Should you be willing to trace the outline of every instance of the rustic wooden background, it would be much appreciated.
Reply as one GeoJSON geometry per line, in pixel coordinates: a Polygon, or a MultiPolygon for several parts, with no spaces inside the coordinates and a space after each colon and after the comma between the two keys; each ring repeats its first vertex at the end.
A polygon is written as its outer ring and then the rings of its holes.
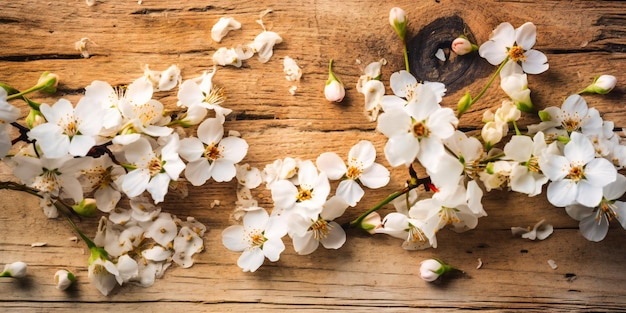
{"type": "MultiPolygon", "coordinates": [[[[460,16],[480,44],[500,22],[509,21],[516,27],[529,20],[539,28],[536,48],[547,53],[551,70],[541,75],[528,75],[534,103],[539,108],[561,104],[565,97],[589,84],[595,75],[614,74],[620,84],[609,96],[586,96],[587,101],[620,128],[626,126],[624,99],[626,76],[626,2],[617,1],[540,1],[400,0],[386,4],[371,0],[248,1],[170,1],[96,0],[96,6],[87,6],[84,1],[3,1],[0,13],[0,80],[20,89],[28,88],[45,70],[60,74],[59,93],[48,97],[39,93],[35,100],[52,103],[62,96],[75,102],[93,80],[104,80],[113,85],[127,84],[140,75],[145,64],[159,70],[178,63],[185,79],[197,76],[212,66],[211,55],[218,47],[250,42],[261,29],[255,22],[262,10],[273,9],[264,19],[266,27],[284,37],[270,62],[262,64],[255,58],[246,61],[243,68],[220,68],[214,80],[229,96],[225,106],[234,110],[225,127],[239,131],[251,146],[245,161],[259,167],[286,156],[314,159],[322,152],[334,151],[343,156],[360,138],[374,141],[379,152],[378,161],[387,164],[381,151],[385,140],[363,116],[363,98],[353,87],[365,64],[384,58],[390,62],[383,69],[383,80],[403,67],[400,45],[387,21],[391,6],[403,7],[409,15],[409,37],[440,17],[460,16]],[[335,72],[348,86],[346,101],[341,104],[326,103],[322,92],[329,58],[335,59],[335,72]],[[243,24],[243,28],[230,34],[219,45],[210,39],[210,28],[221,16],[232,16],[243,24]],[[294,97],[282,72],[282,57],[292,56],[305,72],[294,97]],[[91,39],[89,59],[81,58],[73,43],[84,37],[91,39]]],[[[169,195],[163,209],[179,216],[194,216],[211,228],[205,237],[206,252],[196,256],[196,264],[190,269],[172,268],[151,288],[126,285],[105,298],[87,281],[87,247],[67,239],[74,235],[63,221],[45,219],[35,198],[0,190],[0,264],[21,260],[29,264],[28,277],[22,280],[0,279],[0,311],[24,312],[60,310],[117,311],[261,311],[294,309],[310,311],[412,311],[417,308],[446,312],[455,309],[549,311],[601,310],[626,310],[626,235],[616,224],[602,243],[589,243],[579,234],[577,224],[561,209],[550,206],[543,195],[532,198],[501,191],[489,193],[483,201],[489,216],[481,219],[477,229],[459,235],[447,230],[439,233],[439,248],[416,252],[404,251],[396,239],[350,231],[346,245],[336,252],[321,248],[310,256],[297,256],[289,244],[278,263],[267,263],[255,273],[244,273],[235,265],[239,254],[229,251],[221,245],[221,232],[228,224],[234,201],[234,184],[208,184],[200,188],[190,188],[187,199],[169,195]],[[419,277],[419,261],[436,256],[466,272],[436,284],[424,283],[419,277]],[[555,226],[555,233],[545,241],[533,242],[511,236],[510,226],[528,226],[544,218],[555,226]],[[53,272],[66,266],[78,275],[78,284],[66,293],[54,289],[53,272]],[[553,271],[546,260],[553,259],[559,267],[553,271]],[[46,247],[31,247],[32,242],[47,242],[46,247]],[[211,209],[210,204],[217,199],[222,203],[211,209]],[[485,263],[477,270],[478,257],[485,263]]],[[[453,106],[466,89],[476,94],[487,80],[485,70],[496,70],[484,62],[454,84],[442,105],[453,106]]],[[[352,209],[339,221],[347,221],[403,185],[406,175],[402,168],[393,170],[393,178],[388,187],[368,194],[356,209],[352,209]]],[[[483,109],[498,106],[504,95],[496,86],[460,121],[465,129],[479,127],[483,109]]],[[[173,109],[176,101],[175,92],[156,97],[173,109]]],[[[88,219],[80,223],[93,236],[96,219],[88,219]]],[[[265,206],[270,195],[265,189],[256,192],[265,206]]],[[[538,120],[524,117],[523,126],[538,120]]]]}

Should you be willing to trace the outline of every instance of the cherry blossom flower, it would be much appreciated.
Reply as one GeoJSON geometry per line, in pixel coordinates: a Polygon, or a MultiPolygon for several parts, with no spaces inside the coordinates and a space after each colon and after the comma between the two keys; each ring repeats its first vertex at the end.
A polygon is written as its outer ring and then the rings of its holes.
{"type": "Polygon", "coordinates": [[[101,212],[110,212],[117,204],[121,198],[121,194],[118,190],[118,186],[114,183],[119,177],[125,174],[124,170],[121,166],[114,164],[110,157],[108,155],[104,155],[93,159],[92,166],[84,169],[81,172],[80,180],[84,190],[87,192],[93,192],[97,207],[101,212]]]}
{"type": "Polygon", "coordinates": [[[288,211],[294,207],[302,208],[302,214],[312,219],[316,219],[326,200],[330,191],[330,185],[327,177],[325,173],[319,173],[313,162],[308,160],[300,162],[297,174],[297,183],[286,180],[280,180],[272,183],[271,188],[272,199],[274,200],[275,208],[276,212],[288,211]]]}
{"type": "Polygon", "coordinates": [[[623,174],[618,174],[615,181],[603,187],[602,192],[602,199],[596,206],[590,206],[575,204],[566,206],[566,211],[568,215],[580,222],[579,227],[582,234],[586,239],[596,242],[603,240],[607,234],[610,222],[616,218],[623,228],[626,229],[626,202],[617,200],[626,192],[626,178],[623,174]]]}
{"type": "Polygon", "coordinates": [[[601,158],[595,158],[595,152],[592,144],[589,139],[580,133],[574,131],[564,149],[564,156],[551,154],[539,159],[539,164],[542,171],[551,181],[547,190],[547,195],[549,202],[558,207],[563,207],[577,203],[589,207],[596,207],[602,199],[602,188],[616,179],[617,173],[616,169],[608,160],[601,158]]]}
{"type": "Polygon", "coordinates": [[[37,143],[45,155],[50,158],[56,158],[64,156],[69,153],[73,156],[85,156],[88,152],[96,143],[95,136],[99,133],[102,126],[102,114],[98,106],[94,107],[89,101],[82,99],[75,108],[68,100],[62,99],[57,102],[52,106],[44,103],[40,107],[41,112],[48,122],[38,125],[29,132],[29,138],[37,140],[37,143]]]}
{"type": "Polygon", "coordinates": [[[294,248],[297,253],[301,255],[306,255],[315,251],[318,247],[320,243],[327,249],[339,249],[346,242],[346,236],[345,232],[341,226],[333,220],[343,215],[348,205],[341,197],[333,196],[327,201],[316,219],[311,219],[304,215],[299,214],[296,211],[289,215],[288,232],[293,241],[294,248]]]}
{"type": "Polygon", "coordinates": [[[109,294],[117,284],[117,280],[116,276],[119,276],[119,272],[115,264],[111,262],[106,251],[104,249],[93,246],[95,247],[90,247],[91,253],[89,260],[88,277],[93,285],[105,296],[109,294]]]}
{"type": "Polygon", "coordinates": [[[515,30],[510,23],[506,22],[500,24],[493,32],[489,40],[481,45],[479,49],[479,55],[484,58],[492,65],[498,65],[503,62],[507,58],[515,63],[520,63],[524,72],[530,74],[540,74],[548,69],[547,58],[542,52],[532,49],[536,42],[536,27],[533,23],[527,22],[515,30]]]}
{"type": "Polygon", "coordinates": [[[549,179],[542,174],[539,165],[539,160],[547,146],[542,132],[538,132],[532,139],[527,136],[513,136],[509,142],[505,145],[504,150],[506,157],[517,163],[512,168],[510,174],[510,188],[515,191],[528,194],[530,196],[536,196],[542,192],[542,187],[549,179]]]}
{"type": "Polygon", "coordinates": [[[141,133],[156,137],[166,136],[172,133],[172,129],[163,125],[170,121],[164,115],[164,107],[161,102],[152,98],[154,88],[151,82],[143,76],[130,84],[124,96],[118,103],[118,107],[122,115],[125,120],[124,133],[132,132],[141,133]]]}
{"type": "Polygon", "coordinates": [[[382,59],[379,61],[373,62],[368,64],[363,70],[364,73],[359,78],[356,85],[356,88],[359,93],[364,93],[363,89],[365,84],[370,81],[375,80],[380,81],[382,75],[381,71],[384,64],[386,64],[386,59],[382,59]]]}
{"type": "Polygon", "coordinates": [[[527,75],[523,72],[521,68],[513,63],[506,63],[500,73],[501,81],[500,85],[502,89],[511,99],[520,110],[527,112],[532,111],[533,105],[530,96],[530,90],[528,87],[527,75]]]}
{"type": "Polygon", "coordinates": [[[539,131],[548,132],[555,132],[554,128],[559,128],[563,129],[569,133],[579,131],[585,134],[591,132],[598,131],[602,126],[603,121],[597,109],[593,108],[589,108],[584,98],[579,95],[574,94],[567,97],[561,107],[548,107],[542,111],[546,113],[549,117],[542,119],[542,123],[535,125],[529,125],[529,132],[533,134],[539,131]]]}
{"type": "Polygon", "coordinates": [[[185,107],[191,110],[195,107],[200,107],[215,111],[217,117],[223,121],[225,116],[231,113],[233,111],[221,106],[225,99],[222,89],[214,86],[212,79],[216,72],[216,68],[214,67],[212,72],[205,72],[199,77],[185,81],[180,85],[178,93],[178,106],[185,107]]]}
{"type": "Polygon", "coordinates": [[[143,137],[132,143],[126,146],[124,150],[126,159],[134,169],[133,169],[117,180],[122,180],[121,185],[123,192],[130,197],[135,197],[147,190],[152,196],[155,203],[162,202],[168,189],[169,181],[178,179],[179,175],[185,167],[177,152],[180,144],[177,133],[162,139],[167,143],[154,151],[148,140],[143,137]]]}
{"type": "Polygon", "coordinates": [[[317,167],[326,174],[329,179],[334,180],[344,178],[337,188],[336,194],[341,197],[351,206],[355,206],[363,196],[364,192],[358,182],[371,189],[376,189],[385,186],[389,181],[389,171],[382,165],[374,162],[376,157],[376,152],[373,144],[369,141],[362,140],[350,149],[348,156],[347,166],[337,154],[332,152],[327,152],[320,155],[316,161],[317,167]]]}
{"type": "Polygon", "coordinates": [[[270,216],[262,207],[247,211],[243,219],[243,225],[236,225],[230,226],[222,232],[222,241],[225,247],[232,251],[238,252],[243,251],[237,262],[238,266],[242,268],[244,272],[254,272],[263,264],[265,257],[272,262],[276,262],[285,248],[282,238],[287,232],[287,227],[281,217],[277,216],[270,216]]]}
{"type": "Polygon", "coordinates": [[[414,218],[409,215],[397,212],[392,212],[385,216],[382,221],[382,227],[375,228],[373,231],[376,233],[386,234],[396,238],[404,240],[402,246],[403,249],[408,250],[421,250],[432,247],[437,248],[437,243],[435,233],[431,232],[428,234],[424,232],[425,224],[420,218],[414,218]]]}
{"type": "Polygon", "coordinates": [[[241,161],[245,156],[248,149],[248,145],[245,140],[234,136],[223,137],[224,133],[223,125],[221,120],[216,118],[209,118],[200,124],[197,131],[198,138],[192,137],[186,138],[181,141],[179,152],[181,156],[189,162],[185,170],[185,177],[195,186],[201,185],[211,178],[218,182],[230,181],[236,174],[235,164],[241,161]]]}
{"type": "Polygon", "coordinates": [[[77,177],[82,169],[89,167],[92,160],[89,158],[73,158],[69,155],[59,158],[37,158],[19,155],[13,158],[17,164],[12,173],[25,184],[43,192],[48,193],[55,197],[59,196],[72,198],[77,203],[83,199],[83,194],[82,187],[77,177]]]}
{"type": "Polygon", "coordinates": [[[444,84],[436,82],[430,82],[418,83],[417,79],[409,72],[403,70],[393,73],[390,78],[390,86],[394,94],[394,95],[383,96],[382,104],[383,110],[388,110],[394,107],[396,108],[405,106],[409,103],[418,99],[418,96],[423,89],[428,88],[433,92],[436,97],[438,103],[440,102],[445,94],[446,89],[444,84]]]}
{"type": "Polygon", "coordinates": [[[377,80],[370,80],[363,84],[362,91],[363,95],[364,93],[365,108],[364,108],[366,115],[370,121],[376,121],[380,110],[382,109],[382,101],[384,97],[385,91],[385,86],[381,81],[377,80]]]}
{"type": "Polygon", "coordinates": [[[389,138],[384,149],[385,155],[391,166],[410,165],[416,158],[427,168],[435,168],[438,160],[445,152],[442,140],[453,135],[458,121],[453,112],[450,108],[442,108],[438,103],[435,93],[429,88],[422,88],[415,99],[402,108],[394,108],[381,114],[378,120],[378,130],[389,138]]]}

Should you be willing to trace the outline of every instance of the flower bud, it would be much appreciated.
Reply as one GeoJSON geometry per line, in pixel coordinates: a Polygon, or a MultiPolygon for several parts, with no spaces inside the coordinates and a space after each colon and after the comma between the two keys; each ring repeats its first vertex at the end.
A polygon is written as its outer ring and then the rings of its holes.
{"type": "Polygon", "coordinates": [[[43,85],[42,90],[49,93],[55,93],[57,89],[59,77],[57,74],[55,74],[45,71],[40,77],[38,81],[38,85],[43,85]]]}
{"type": "Polygon", "coordinates": [[[611,75],[602,75],[595,78],[593,83],[587,87],[579,93],[585,93],[585,92],[589,93],[606,94],[610,92],[614,88],[616,84],[616,77],[611,75]]]}
{"type": "Polygon", "coordinates": [[[428,259],[421,262],[420,269],[420,275],[422,279],[428,282],[432,282],[438,279],[442,275],[455,269],[442,261],[435,259],[428,259]]]}
{"type": "Polygon", "coordinates": [[[6,264],[3,272],[1,274],[0,272],[0,277],[9,277],[20,278],[25,276],[26,275],[27,265],[26,263],[20,261],[9,264],[6,264]]]}
{"type": "Polygon", "coordinates": [[[382,221],[381,217],[378,212],[373,212],[369,214],[361,221],[360,227],[364,230],[373,235],[374,234],[376,233],[375,229],[383,227],[382,226],[382,221]]]}
{"type": "Polygon", "coordinates": [[[57,290],[65,290],[72,285],[72,284],[76,279],[73,273],[70,272],[64,269],[57,271],[54,276],[54,280],[56,285],[57,290]]]}
{"type": "Polygon", "coordinates": [[[334,73],[332,69],[333,60],[331,58],[329,65],[329,76],[324,89],[324,93],[327,100],[333,102],[341,102],[345,95],[345,88],[342,82],[338,80],[334,73]]]}
{"type": "Polygon", "coordinates": [[[463,114],[470,108],[472,99],[471,100],[471,96],[469,92],[465,92],[467,93],[458,101],[457,106],[457,115],[460,116],[463,114]]]}
{"type": "Polygon", "coordinates": [[[552,118],[549,112],[545,111],[546,110],[542,110],[538,112],[538,115],[541,121],[543,122],[547,122],[552,120],[552,118]]]}
{"type": "Polygon", "coordinates": [[[40,111],[38,110],[31,109],[25,120],[27,126],[31,129],[37,126],[46,122],[45,119],[40,111]]]}
{"type": "Polygon", "coordinates": [[[389,16],[389,20],[390,24],[402,41],[405,39],[407,20],[405,11],[402,8],[395,7],[390,10],[389,16]]]}
{"type": "Polygon", "coordinates": [[[499,142],[505,134],[504,128],[508,125],[505,123],[492,121],[486,123],[483,127],[481,131],[481,136],[484,142],[490,147],[499,142]]]}
{"type": "Polygon", "coordinates": [[[97,207],[95,199],[91,198],[86,198],[82,200],[81,201],[81,202],[77,204],[72,206],[72,209],[77,213],[83,216],[93,216],[93,215],[96,211],[97,207]]]}
{"type": "Polygon", "coordinates": [[[470,42],[465,36],[459,36],[452,42],[451,47],[451,48],[455,54],[460,55],[464,55],[474,51],[478,50],[478,47],[470,42]]]}

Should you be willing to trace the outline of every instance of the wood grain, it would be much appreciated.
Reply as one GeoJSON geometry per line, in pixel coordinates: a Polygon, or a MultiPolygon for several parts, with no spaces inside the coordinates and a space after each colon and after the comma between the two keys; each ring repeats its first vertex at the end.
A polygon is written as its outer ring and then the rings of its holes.
{"type": "MultiPolygon", "coordinates": [[[[103,80],[115,85],[127,84],[142,74],[145,63],[158,70],[178,63],[185,79],[198,76],[212,66],[211,55],[217,48],[251,41],[262,29],[255,21],[261,11],[270,8],[274,11],[263,19],[267,28],[284,37],[270,62],[262,64],[255,58],[246,61],[243,68],[219,68],[214,80],[228,96],[225,106],[234,110],[224,127],[239,131],[251,146],[245,162],[261,167],[285,156],[314,159],[322,152],[333,151],[345,157],[350,147],[363,138],[373,141],[378,150],[378,161],[388,166],[381,151],[386,140],[363,115],[363,99],[354,86],[365,64],[384,58],[389,62],[383,69],[383,81],[403,66],[400,43],[386,21],[391,6],[403,7],[409,15],[409,37],[439,17],[460,16],[481,43],[499,23],[509,20],[515,27],[531,20],[538,28],[537,48],[547,54],[551,70],[541,75],[529,75],[529,85],[536,108],[560,105],[565,98],[590,83],[595,75],[610,74],[617,77],[618,87],[608,96],[591,95],[585,98],[619,129],[626,126],[624,99],[626,75],[626,5],[619,1],[412,1],[404,0],[389,4],[366,0],[328,1],[226,1],[222,2],[145,0],[140,6],[136,1],[98,1],[92,8],[78,0],[66,3],[26,0],[4,3],[0,15],[0,38],[4,38],[0,52],[0,80],[20,89],[29,88],[46,69],[62,76],[58,93],[50,96],[38,93],[34,100],[51,103],[63,96],[75,103],[92,80],[103,80]],[[322,92],[329,58],[335,59],[335,72],[348,86],[346,99],[341,105],[325,102],[322,92]],[[232,16],[243,24],[242,29],[232,32],[219,45],[210,39],[210,27],[222,16],[232,16]],[[289,94],[281,63],[285,56],[293,57],[304,70],[295,97],[289,94]],[[90,58],[81,58],[73,43],[84,37],[90,38],[90,58]]],[[[577,224],[562,209],[553,207],[541,196],[532,198],[498,190],[485,196],[484,204],[489,216],[480,219],[478,228],[460,235],[447,230],[438,234],[439,248],[416,252],[404,251],[396,239],[350,231],[347,244],[336,252],[321,249],[308,256],[297,256],[289,243],[279,262],[266,264],[254,273],[242,273],[235,263],[239,255],[221,246],[221,231],[228,225],[235,198],[234,183],[212,184],[190,189],[187,199],[169,195],[162,208],[180,217],[194,216],[211,228],[205,237],[206,251],[197,256],[192,269],[172,268],[150,289],[128,285],[103,298],[87,281],[87,247],[67,239],[75,234],[60,220],[47,220],[39,209],[37,200],[9,191],[0,191],[0,264],[22,259],[30,265],[26,280],[0,279],[0,311],[15,312],[81,311],[183,311],[255,312],[289,310],[316,312],[335,310],[353,312],[373,310],[388,312],[472,310],[499,311],[620,311],[626,307],[626,275],[622,274],[626,260],[624,231],[616,224],[602,243],[589,243],[578,233],[577,224]],[[420,260],[436,256],[465,271],[438,284],[427,284],[418,277],[420,260]],[[555,226],[554,235],[542,242],[525,241],[510,234],[510,226],[529,226],[543,218],[555,226]],[[66,293],[53,288],[53,273],[64,266],[77,272],[79,283],[66,293]],[[553,271],[546,261],[552,258],[559,267],[553,271]],[[47,242],[45,247],[30,247],[32,242],[47,242]],[[218,207],[209,208],[214,199],[222,201],[218,207]],[[479,258],[485,263],[481,269],[475,269],[479,258]]],[[[395,168],[389,187],[369,192],[357,208],[352,209],[339,221],[346,222],[402,186],[406,178],[405,169],[395,168]]],[[[460,121],[465,130],[480,128],[483,109],[499,106],[505,95],[495,85],[460,121]]],[[[489,77],[481,76],[448,95],[442,105],[453,107],[465,90],[476,94],[489,77]]],[[[159,93],[154,96],[175,110],[176,93],[159,93]]],[[[80,225],[93,236],[97,220],[85,219],[80,225]]],[[[254,192],[268,208],[270,192],[260,189],[254,192]]],[[[521,126],[538,122],[534,117],[524,116],[521,126]]],[[[3,170],[0,179],[9,178],[3,170]]]]}

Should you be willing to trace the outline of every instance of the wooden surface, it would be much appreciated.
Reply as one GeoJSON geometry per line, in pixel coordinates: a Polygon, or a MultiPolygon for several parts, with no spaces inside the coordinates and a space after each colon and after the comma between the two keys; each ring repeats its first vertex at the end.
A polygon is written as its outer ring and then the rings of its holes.
{"type": "MultiPolygon", "coordinates": [[[[142,73],[144,64],[160,70],[178,63],[185,79],[197,76],[212,66],[211,55],[218,47],[250,42],[261,29],[255,22],[260,12],[270,7],[274,12],[264,17],[266,27],[284,37],[270,62],[261,65],[255,57],[245,62],[244,68],[220,68],[213,81],[224,89],[228,99],[225,106],[234,110],[224,127],[239,131],[251,146],[245,161],[259,167],[288,156],[314,160],[322,152],[333,151],[343,155],[360,139],[372,140],[377,147],[379,161],[386,165],[382,151],[385,139],[363,115],[363,97],[353,88],[365,64],[384,58],[390,62],[383,69],[383,79],[388,86],[389,75],[403,67],[400,45],[387,20],[390,7],[399,6],[408,11],[410,37],[439,17],[460,16],[481,44],[498,24],[507,20],[516,26],[531,20],[538,28],[537,48],[547,54],[551,70],[541,75],[528,75],[536,108],[562,104],[563,98],[589,84],[594,76],[610,73],[618,78],[618,87],[608,96],[586,96],[587,101],[620,128],[626,126],[625,87],[626,79],[626,3],[619,1],[399,1],[387,4],[366,0],[329,1],[182,1],[144,0],[141,5],[134,1],[99,0],[92,8],[80,0],[61,2],[25,0],[4,2],[0,11],[0,80],[21,89],[28,88],[44,70],[60,74],[59,92],[48,98],[40,94],[35,100],[51,103],[62,96],[75,102],[93,80],[104,80],[113,85],[127,84],[142,73]],[[336,74],[348,85],[347,99],[340,105],[325,102],[322,92],[329,58],[334,58],[336,74]],[[231,33],[219,45],[210,39],[210,27],[222,16],[232,16],[243,24],[243,29],[231,33]],[[294,97],[282,72],[282,57],[292,56],[305,72],[294,97]],[[88,59],[81,58],[73,43],[86,36],[91,40],[88,59]]],[[[235,265],[239,254],[229,251],[221,245],[221,231],[228,225],[235,198],[234,183],[212,184],[190,189],[185,200],[169,194],[163,209],[182,217],[192,215],[210,227],[205,239],[206,251],[195,257],[196,263],[190,270],[173,267],[151,288],[126,285],[105,298],[87,281],[87,250],[84,243],[67,240],[75,235],[63,221],[46,219],[34,198],[0,190],[0,264],[20,260],[29,263],[28,277],[22,280],[0,279],[0,311],[24,312],[60,310],[103,311],[261,311],[295,309],[302,311],[367,311],[406,312],[417,308],[447,312],[457,309],[543,311],[626,310],[626,235],[616,224],[602,243],[587,242],[578,232],[577,222],[547,202],[544,195],[532,198],[501,191],[491,192],[483,200],[489,216],[480,219],[477,229],[459,235],[447,230],[438,233],[439,248],[422,251],[403,251],[400,241],[383,235],[371,236],[350,230],[346,245],[336,252],[320,248],[310,256],[297,256],[286,238],[287,248],[278,263],[267,263],[254,273],[244,273],[235,265]],[[431,257],[440,258],[466,272],[436,284],[424,283],[419,277],[419,261],[431,257]],[[509,227],[531,225],[544,218],[555,226],[555,234],[540,243],[512,237],[509,227]],[[78,275],[78,284],[67,293],[53,288],[53,272],[66,266],[78,275]],[[553,259],[559,267],[553,271],[546,260],[553,259]],[[45,247],[30,247],[32,242],[47,242],[45,247]],[[209,208],[214,199],[222,201],[218,207],[209,208]],[[478,257],[485,263],[477,270],[478,257]]],[[[339,220],[346,222],[402,186],[407,174],[398,167],[388,187],[368,193],[362,202],[339,220]]],[[[496,86],[460,121],[465,130],[479,127],[483,109],[498,106],[504,95],[496,86]]],[[[442,102],[451,107],[467,89],[475,95],[489,78],[479,72],[461,83],[442,102]]],[[[155,96],[172,109],[176,106],[175,92],[155,96]]],[[[79,224],[92,236],[95,232],[96,219],[86,219],[79,224]]],[[[260,203],[269,208],[270,193],[259,188],[253,194],[265,196],[260,203]]],[[[535,118],[523,117],[522,125],[538,122],[535,118]]],[[[490,72],[496,69],[483,62],[490,72]]]]}

